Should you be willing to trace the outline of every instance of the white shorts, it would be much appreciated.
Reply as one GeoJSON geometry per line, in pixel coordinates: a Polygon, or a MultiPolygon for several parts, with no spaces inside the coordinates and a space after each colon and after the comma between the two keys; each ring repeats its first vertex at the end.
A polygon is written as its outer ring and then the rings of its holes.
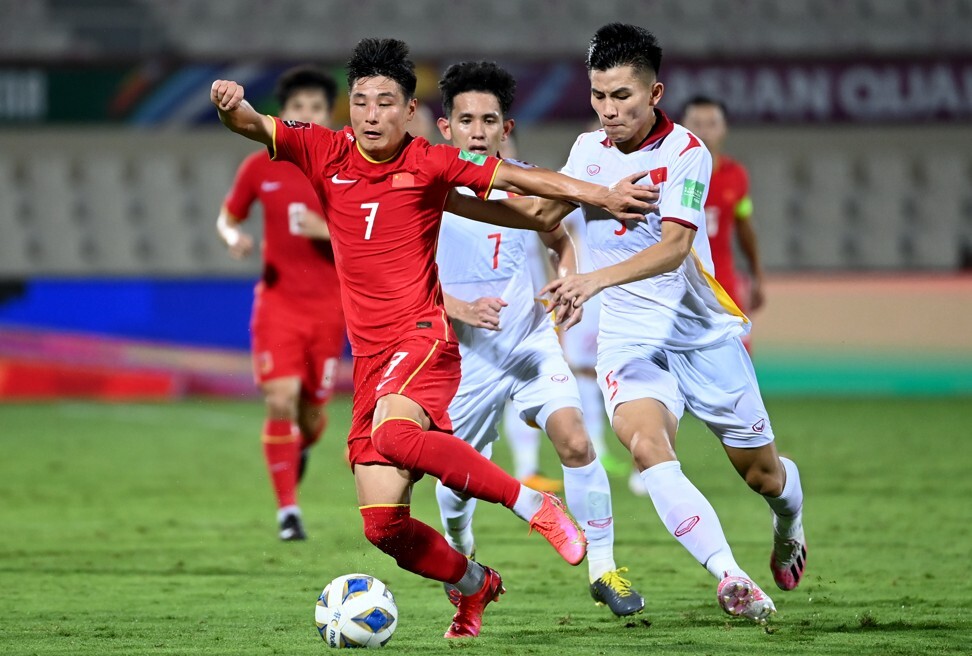
{"type": "Polygon", "coordinates": [[[487,447],[499,437],[497,427],[501,420],[506,402],[511,399],[522,420],[544,429],[548,418],[557,410],[567,407],[581,408],[580,399],[576,381],[564,358],[563,353],[551,323],[545,321],[515,349],[505,369],[494,368],[486,371],[481,367],[474,372],[465,372],[456,395],[448,408],[454,433],[481,452],[488,453],[487,447]]]}
{"type": "Polygon", "coordinates": [[[734,338],[710,347],[689,351],[669,351],[642,345],[607,346],[598,355],[597,373],[608,416],[613,420],[615,409],[624,402],[647,398],[655,399],[662,403],[679,419],[686,408],[709,428],[725,445],[738,448],[755,448],[772,442],[774,438],[768,415],[762,400],[750,358],[739,338],[734,338]]]}

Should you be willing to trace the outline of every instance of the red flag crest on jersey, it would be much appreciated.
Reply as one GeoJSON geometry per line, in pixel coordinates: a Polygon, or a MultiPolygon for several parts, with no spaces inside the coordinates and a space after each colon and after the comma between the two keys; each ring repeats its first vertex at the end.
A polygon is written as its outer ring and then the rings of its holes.
{"type": "Polygon", "coordinates": [[[415,186],[415,180],[413,174],[408,172],[402,172],[392,175],[392,188],[407,188],[415,186]]]}
{"type": "Polygon", "coordinates": [[[659,184],[663,182],[667,181],[667,167],[661,167],[649,171],[649,175],[652,184],[659,184]]]}
{"type": "Polygon", "coordinates": [[[686,147],[679,153],[679,157],[687,152],[693,148],[700,147],[700,143],[696,137],[692,134],[688,133],[689,141],[686,147]]]}

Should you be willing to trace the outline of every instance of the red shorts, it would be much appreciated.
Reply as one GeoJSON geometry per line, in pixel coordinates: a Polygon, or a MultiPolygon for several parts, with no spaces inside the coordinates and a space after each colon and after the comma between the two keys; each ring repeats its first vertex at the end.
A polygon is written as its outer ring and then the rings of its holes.
{"type": "Polygon", "coordinates": [[[325,318],[312,317],[291,305],[278,302],[268,302],[261,296],[254,303],[251,330],[254,375],[256,382],[261,384],[274,379],[297,376],[301,379],[301,398],[314,403],[325,403],[332,393],[338,363],[343,352],[346,336],[343,312],[338,308],[325,318]]]}
{"type": "Polygon", "coordinates": [[[458,389],[461,374],[458,344],[424,337],[410,337],[397,344],[373,355],[354,358],[353,376],[354,386],[352,421],[348,439],[350,463],[353,469],[355,464],[392,464],[375,450],[371,440],[374,412],[378,399],[388,394],[401,394],[422,406],[436,431],[451,432],[452,426],[447,409],[458,389]]]}

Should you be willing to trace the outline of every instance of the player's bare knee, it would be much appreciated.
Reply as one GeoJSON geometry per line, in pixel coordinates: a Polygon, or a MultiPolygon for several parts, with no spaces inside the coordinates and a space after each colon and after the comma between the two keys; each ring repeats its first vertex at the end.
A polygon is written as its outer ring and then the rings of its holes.
{"type": "Polygon", "coordinates": [[[265,397],[265,403],[269,419],[279,419],[293,421],[297,421],[297,399],[295,394],[280,390],[274,390],[267,393],[265,397]]]}
{"type": "Polygon", "coordinates": [[[748,486],[754,491],[764,496],[776,497],[782,494],[784,484],[782,467],[768,467],[760,463],[754,463],[744,474],[744,478],[748,486]]]}
{"type": "Polygon", "coordinates": [[[586,432],[581,427],[581,430],[573,432],[555,446],[562,464],[568,467],[581,467],[591,463],[596,457],[593,447],[586,432]]]}
{"type": "Polygon", "coordinates": [[[668,435],[665,430],[654,432],[643,432],[639,431],[634,434],[628,444],[629,449],[635,464],[639,471],[643,471],[663,462],[677,460],[668,435]]]}

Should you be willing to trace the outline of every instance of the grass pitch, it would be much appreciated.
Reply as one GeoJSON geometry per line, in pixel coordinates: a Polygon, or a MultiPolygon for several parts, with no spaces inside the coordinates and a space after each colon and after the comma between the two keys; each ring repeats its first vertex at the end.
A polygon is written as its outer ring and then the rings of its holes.
{"type": "MultiPolygon", "coordinates": [[[[248,402],[189,401],[175,404],[112,405],[77,403],[0,406],[0,654],[314,654],[326,649],[312,624],[315,598],[331,577],[359,570],[383,579],[395,593],[401,613],[399,629],[385,651],[403,654],[714,654],[966,654],[972,643],[972,448],[969,443],[972,407],[970,400],[768,400],[781,450],[798,460],[807,496],[806,517],[810,554],[807,578],[794,593],[776,591],[768,570],[770,522],[767,506],[736,477],[715,439],[691,418],[684,421],[678,446],[684,469],[715,505],[738,560],[773,596],[779,611],[768,630],[725,617],[715,602],[715,583],[664,530],[649,501],[630,496],[624,478],[615,479],[616,556],[647,600],[647,611],[633,620],[618,620],[588,598],[586,567],[570,568],[504,509],[481,504],[477,516],[478,557],[503,573],[508,593],[488,611],[481,639],[448,643],[441,637],[453,613],[439,586],[402,571],[363,539],[351,476],[343,460],[343,439],[351,408],[346,399],[333,403],[327,439],[316,449],[301,496],[310,541],[298,545],[277,542],[271,495],[260,453],[261,405],[248,402]]],[[[430,480],[418,485],[412,512],[435,526],[438,522],[430,480]]],[[[548,474],[558,471],[548,446],[543,459],[548,474]]],[[[497,461],[508,464],[505,446],[497,446],[497,461]]]]}

